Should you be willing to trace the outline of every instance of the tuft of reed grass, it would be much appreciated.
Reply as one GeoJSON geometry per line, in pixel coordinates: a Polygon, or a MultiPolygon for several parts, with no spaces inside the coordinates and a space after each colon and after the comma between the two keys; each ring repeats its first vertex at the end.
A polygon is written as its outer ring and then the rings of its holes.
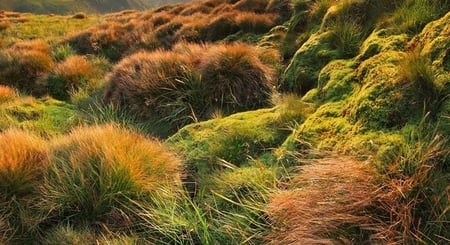
{"type": "Polygon", "coordinates": [[[267,14],[260,14],[248,12],[239,12],[241,13],[236,13],[235,19],[236,23],[242,31],[246,32],[259,33],[264,33],[268,31],[273,27],[275,26],[275,15],[267,14]]]}
{"type": "Polygon", "coordinates": [[[237,2],[233,4],[233,8],[238,10],[241,11],[258,13],[262,13],[265,12],[267,6],[269,1],[267,0],[238,0],[240,1],[235,1],[237,2]]]}
{"type": "Polygon", "coordinates": [[[246,110],[259,108],[269,104],[274,78],[274,70],[271,63],[274,54],[242,44],[219,45],[211,46],[179,44],[171,51],[140,52],[125,59],[115,67],[108,79],[104,97],[105,101],[128,109],[142,119],[156,119],[169,124],[173,131],[189,123],[201,120],[209,119],[214,111],[223,110],[225,114],[246,110]],[[259,55],[265,62],[260,61],[259,55]]]}
{"type": "Polygon", "coordinates": [[[133,226],[136,218],[129,209],[134,206],[133,203],[145,203],[149,195],[158,193],[160,187],[172,189],[180,185],[181,171],[181,161],[157,141],[148,139],[141,135],[113,125],[103,125],[76,129],[68,135],[54,142],[50,148],[49,159],[49,169],[45,177],[41,195],[43,200],[41,208],[47,211],[50,216],[48,221],[51,225],[68,222],[76,226],[87,225],[94,229],[119,230],[123,231],[130,230],[133,226]]]}
{"type": "Polygon", "coordinates": [[[287,183],[288,188],[272,194],[268,207],[267,214],[273,225],[270,233],[265,237],[267,244],[338,244],[355,243],[360,244],[371,240],[369,238],[372,220],[366,213],[372,204],[371,194],[375,188],[369,166],[350,158],[346,157],[330,156],[322,159],[312,160],[310,164],[300,167],[301,172],[290,177],[291,181],[287,183]]]}
{"type": "Polygon", "coordinates": [[[0,23],[0,32],[4,31],[10,28],[11,26],[10,22],[6,20],[1,20],[0,23]]]}

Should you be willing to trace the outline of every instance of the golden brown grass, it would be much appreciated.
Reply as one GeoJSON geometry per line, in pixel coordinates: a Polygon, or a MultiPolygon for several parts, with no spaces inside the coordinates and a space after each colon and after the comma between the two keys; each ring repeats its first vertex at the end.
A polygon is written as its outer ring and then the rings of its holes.
{"type": "Polygon", "coordinates": [[[9,28],[11,27],[9,26],[11,26],[9,21],[5,20],[1,20],[0,23],[0,32],[9,28]]]}
{"type": "Polygon", "coordinates": [[[445,172],[448,161],[449,151],[446,138],[438,135],[424,137],[413,133],[411,137],[419,137],[408,144],[399,146],[398,152],[392,156],[388,163],[381,163],[379,167],[383,170],[380,176],[381,187],[371,195],[374,200],[373,208],[380,213],[377,218],[379,224],[376,228],[376,238],[386,244],[446,244],[449,240],[448,222],[450,215],[450,190],[448,184],[448,173],[445,172]]]}
{"type": "Polygon", "coordinates": [[[19,239],[22,237],[31,236],[35,233],[37,225],[39,222],[39,213],[36,207],[39,199],[39,189],[43,180],[43,176],[48,166],[47,142],[36,136],[28,132],[15,129],[10,129],[0,134],[0,237],[0,243],[21,243],[19,239]]]}
{"type": "Polygon", "coordinates": [[[68,221],[75,226],[88,225],[93,228],[112,230],[129,230],[137,218],[133,207],[150,202],[149,195],[168,195],[168,193],[160,193],[162,188],[169,192],[181,184],[181,161],[177,156],[170,152],[158,141],[146,138],[140,134],[112,125],[101,125],[92,127],[84,127],[73,130],[70,134],[54,141],[50,147],[49,158],[49,170],[45,178],[43,190],[41,194],[44,201],[42,208],[50,213],[50,219],[54,218],[64,224],[68,221]]]}
{"type": "Polygon", "coordinates": [[[84,13],[80,12],[78,13],[77,13],[71,16],[73,17],[70,18],[77,19],[83,19],[88,18],[88,15],[84,13]]]}
{"type": "Polygon", "coordinates": [[[210,50],[205,54],[203,60],[199,66],[199,71],[203,79],[207,85],[208,97],[215,99],[211,103],[222,109],[234,111],[238,111],[246,109],[254,109],[263,106],[270,96],[270,92],[272,88],[274,80],[274,72],[273,68],[267,65],[263,64],[257,55],[257,49],[251,46],[243,44],[231,44],[225,45],[212,46],[210,50]]]}
{"type": "Polygon", "coordinates": [[[135,113],[139,117],[148,118],[158,116],[167,116],[169,112],[163,105],[175,99],[164,95],[179,84],[181,85],[180,79],[184,79],[184,73],[190,69],[191,65],[187,56],[172,52],[166,51],[143,52],[143,51],[127,57],[115,66],[109,78],[105,91],[105,100],[114,104],[126,107],[135,113]]]}
{"type": "Polygon", "coordinates": [[[10,87],[2,85],[0,85],[0,103],[7,102],[5,101],[10,101],[18,97],[18,95],[17,91],[10,87]]]}
{"type": "Polygon", "coordinates": [[[50,46],[45,41],[38,39],[34,39],[34,40],[18,42],[13,45],[10,49],[11,52],[17,52],[31,50],[38,51],[44,53],[49,53],[50,51],[50,46]]]}
{"type": "Polygon", "coordinates": [[[268,31],[273,27],[275,26],[275,20],[276,16],[273,14],[260,14],[248,12],[238,12],[235,16],[235,20],[240,29],[245,31],[248,32],[259,33],[263,33],[268,31]]]}
{"type": "Polygon", "coordinates": [[[18,89],[23,92],[39,95],[42,93],[42,87],[37,84],[37,80],[44,75],[51,69],[53,62],[48,44],[40,40],[31,40],[33,41],[18,42],[0,54],[2,58],[0,73],[4,84],[18,89]]]}
{"type": "Polygon", "coordinates": [[[301,172],[293,178],[289,189],[273,195],[269,205],[268,214],[275,226],[271,234],[266,237],[269,244],[358,244],[366,241],[367,237],[362,237],[361,230],[371,228],[368,226],[372,221],[364,212],[371,204],[370,194],[374,191],[374,186],[371,172],[366,164],[348,157],[331,156],[326,158],[314,161],[300,168],[301,172]]]}
{"type": "Polygon", "coordinates": [[[6,198],[4,201],[8,200],[13,197],[20,198],[34,192],[42,180],[41,177],[47,165],[47,145],[44,140],[27,132],[14,129],[11,129],[0,134],[0,188],[1,196],[0,200],[6,198]]]}
{"type": "Polygon", "coordinates": [[[74,55],[76,56],[71,56],[56,65],[53,70],[49,73],[44,82],[47,89],[50,94],[54,97],[58,99],[68,99],[69,94],[73,93],[77,91],[82,87],[86,87],[88,84],[90,79],[94,78],[94,68],[86,58],[83,56],[74,55]]]}

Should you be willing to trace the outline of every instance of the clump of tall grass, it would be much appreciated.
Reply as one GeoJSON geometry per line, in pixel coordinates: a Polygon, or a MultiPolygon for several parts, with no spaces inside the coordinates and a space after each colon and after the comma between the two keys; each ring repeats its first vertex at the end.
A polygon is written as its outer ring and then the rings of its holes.
{"type": "Polygon", "coordinates": [[[11,26],[9,22],[10,21],[1,20],[0,23],[0,32],[6,30],[10,28],[11,26]]]}
{"type": "Polygon", "coordinates": [[[222,244],[227,242],[238,243],[245,241],[251,244],[262,242],[264,235],[268,233],[270,229],[270,224],[265,215],[266,206],[269,201],[269,194],[277,189],[277,168],[266,167],[261,163],[255,162],[254,166],[236,168],[228,164],[230,168],[212,178],[206,188],[207,195],[205,198],[207,205],[212,207],[211,218],[211,223],[214,224],[212,231],[217,242],[222,244]]]}
{"type": "Polygon", "coordinates": [[[212,47],[206,54],[199,66],[199,70],[202,79],[206,84],[205,94],[207,91],[209,104],[226,112],[226,114],[233,112],[254,109],[262,107],[269,101],[272,88],[274,84],[274,72],[273,68],[267,65],[263,64],[257,55],[257,50],[247,45],[239,44],[232,44],[228,45],[223,45],[212,47]]]}
{"type": "Polygon", "coordinates": [[[85,225],[95,229],[118,230],[126,231],[132,228],[136,219],[132,210],[134,203],[144,204],[148,199],[149,195],[170,195],[157,191],[162,187],[172,190],[181,184],[181,160],[156,141],[148,139],[141,135],[113,125],[103,125],[76,129],[68,135],[54,142],[51,146],[49,156],[49,168],[46,174],[41,194],[43,200],[41,208],[49,213],[48,223],[52,225],[59,223],[70,223],[76,226],[85,225]]]}
{"type": "Polygon", "coordinates": [[[0,77],[2,77],[2,82],[7,85],[18,89],[22,92],[30,93],[39,95],[42,94],[42,87],[37,82],[39,78],[47,73],[51,68],[53,64],[53,61],[50,55],[50,49],[49,45],[42,41],[38,40],[31,41],[26,41],[17,43],[6,50],[0,53],[0,77]]]}
{"type": "Polygon", "coordinates": [[[267,0],[238,0],[240,1],[236,1],[233,5],[233,8],[238,10],[243,11],[250,12],[261,13],[265,12],[267,6],[269,1],[267,0]]]}
{"type": "Polygon", "coordinates": [[[61,100],[65,100],[69,99],[69,95],[77,92],[80,88],[88,86],[88,84],[93,77],[94,73],[94,68],[86,58],[82,56],[71,56],[66,59],[60,63],[58,63],[46,77],[44,80],[44,85],[47,89],[51,96],[57,99],[61,100]]]}
{"type": "Polygon", "coordinates": [[[70,17],[73,19],[84,19],[88,18],[88,15],[86,13],[80,12],[78,13],[76,13],[70,17]]]}
{"type": "Polygon", "coordinates": [[[48,162],[46,142],[42,139],[28,132],[18,130],[14,129],[10,129],[0,134],[0,223],[4,222],[5,228],[1,229],[0,234],[0,241],[5,240],[5,242],[25,242],[37,234],[40,219],[37,204],[39,201],[39,191],[48,162]]]}
{"type": "Polygon", "coordinates": [[[149,119],[153,118],[166,119],[176,127],[177,124],[176,120],[183,124],[191,120],[192,111],[189,105],[183,106],[183,88],[187,84],[196,80],[189,77],[192,72],[192,67],[187,56],[167,51],[156,51],[154,52],[140,52],[128,57],[115,66],[108,80],[104,98],[107,101],[119,106],[127,108],[132,111],[139,117],[149,119]]]}
{"type": "Polygon", "coordinates": [[[271,62],[277,59],[274,55],[243,44],[231,44],[227,45],[204,46],[198,45],[176,45],[173,51],[140,52],[125,59],[116,66],[108,79],[104,97],[105,101],[127,108],[140,117],[148,119],[157,119],[169,124],[175,129],[195,121],[208,119],[214,111],[223,110],[225,114],[262,107],[268,105],[274,81],[274,71],[271,62]],[[264,64],[260,59],[258,55],[262,57],[264,64]]]}

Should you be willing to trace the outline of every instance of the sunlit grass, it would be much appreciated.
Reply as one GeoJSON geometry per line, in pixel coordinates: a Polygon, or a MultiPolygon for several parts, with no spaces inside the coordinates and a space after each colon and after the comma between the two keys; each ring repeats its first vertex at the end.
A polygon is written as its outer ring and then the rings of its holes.
{"type": "Polygon", "coordinates": [[[41,39],[46,41],[51,44],[54,44],[58,42],[69,33],[74,31],[86,29],[88,27],[98,23],[102,17],[97,15],[91,15],[87,18],[81,19],[74,19],[69,16],[51,15],[44,15],[22,14],[27,17],[27,21],[22,23],[11,23],[9,28],[2,32],[0,34],[5,39],[4,41],[7,46],[20,40],[41,39]]]}

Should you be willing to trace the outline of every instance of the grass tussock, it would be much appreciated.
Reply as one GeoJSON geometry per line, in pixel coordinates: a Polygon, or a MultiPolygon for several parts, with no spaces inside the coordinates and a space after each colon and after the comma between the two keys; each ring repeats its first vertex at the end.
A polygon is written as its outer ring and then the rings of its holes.
{"type": "Polygon", "coordinates": [[[11,27],[11,25],[9,21],[5,20],[1,20],[0,23],[0,32],[6,30],[11,27]]]}
{"type": "Polygon", "coordinates": [[[108,102],[128,108],[138,115],[143,118],[153,118],[169,124],[176,129],[191,122],[208,119],[214,111],[221,110],[226,114],[244,110],[260,108],[268,104],[273,84],[274,69],[268,64],[263,63],[258,56],[258,52],[267,58],[268,56],[254,48],[241,44],[204,46],[198,45],[178,45],[171,51],[140,52],[125,59],[115,67],[108,80],[104,98],[108,102]]]}
{"type": "Polygon", "coordinates": [[[440,98],[440,93],[438,88],[434,82],[435,80],[434,71],[433,73],[431,62],[428,58],[421,55],[417,50],[413,50],[406,53],[402,59],[399,64],[400,79],[405,83],[414,88],[416,92],[423,101],[424,110],[427,112],[431,111],[434,115],[439,108],[440,98]]]}
{"type": "Polygon", "coordinates": [[[19,89],[21,92],[30,93],[38,95],[42,93],[42,87],[37,83],[38,79],[47,73],[51,68],[54,63],[50,54],[50,49],[49,45],[42,41],[38,40],[31,41],[19,42],[4,51],[0,53],[0,77],[2,77],[2,83],[9,86],[19,89]]]}
{"type": "Polygon", "coordinates": [[[159,142],[148,139],[136,133],[111,125],[105,125],[86,128],[80,128],[53,143],[50,151],[49,170],[45,177],[43,190],[41,194],[44,201],[43,208],[50,212],[49,222],[56,220],[63,223],[68,222],[78,226],[86,224],[92,227],[120,230],[126,230],[131,228],[135,220],[132,209],[135,203],[144,203],[150,194],[158,193],[159,188],[163,187],[171,189],[179,185],[181,176],[181,162],[175,155],[167,151],[159,142]]]}
{"type": "Polygon", "coordinates": [[[80,88],[89,86],[88,84],[94,75],[94,68],[86,58],[82,56],[71,56],[56,65],[44,80],[44,85],[47,89],[51,96],[57,99],[62,100],[67,100],[71,94],[76,93],[80,88]]]}
{"type": "Polygon", "coordinates": [[[48,162],[47,147],[47,142],[32,134],[21,130],[11,129],[0,134],[0,226],[4,226],[0,231],[0,242],[10,243],[11,242],[21,243],[37,234],[38,230],[38,225],[40,220],[37,206],[39,189],[43,180],[43,176],[46,170],[48,162]]]}
{"type": "Polygon", "coordinates": [[[199,65],[201,77],[207,84],[206,91],[210,91],[209,94],[210,102],[218,108],[228,113],[232,111],[239,111],[258,108],[264,106],[270,98],[271,89],[274,84],[273,74],[273,68],[262,63],[257,54],[257,50],[249,46],[240,44],[227,45],[212,47],[210,51],[206,53],[203,62],[199,65]]]}

